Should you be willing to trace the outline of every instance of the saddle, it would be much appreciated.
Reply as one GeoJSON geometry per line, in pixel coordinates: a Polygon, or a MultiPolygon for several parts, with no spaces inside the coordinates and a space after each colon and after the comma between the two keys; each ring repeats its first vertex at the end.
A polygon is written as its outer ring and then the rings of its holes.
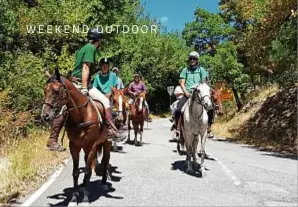
{"type": "Polygon", "coordinates": [[[100,123],[104,122],[103,121],[103,117],[105,117],[104,107],[102,103],[100,101],[92,99],[91,97],[90,99],[90,103],[91,101],[92,106],[95,110],[97,114],[99,124],[100,123]]]}

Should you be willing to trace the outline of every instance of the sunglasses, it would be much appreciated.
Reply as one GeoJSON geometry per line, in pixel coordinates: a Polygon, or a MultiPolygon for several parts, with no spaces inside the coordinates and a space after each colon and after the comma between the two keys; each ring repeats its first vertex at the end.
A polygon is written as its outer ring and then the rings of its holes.
{"type": "Polygon", "coordinates": [[[192,57],[189,58],[190,61],[194,60],[198,60],[198,58],[192,57]]]}

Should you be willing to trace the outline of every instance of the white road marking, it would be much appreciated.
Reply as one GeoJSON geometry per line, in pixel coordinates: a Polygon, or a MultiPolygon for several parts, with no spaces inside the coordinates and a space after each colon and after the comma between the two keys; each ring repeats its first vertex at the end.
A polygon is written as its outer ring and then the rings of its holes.
{"type": "Polygon", "coordinates": [[[77,202],[69,202],[68,206],[70,207],[74,206],[78,206],[77,202]]]}
{"type": "Polygon", "coordinates": [[[237,178],[233,172],[234,171],[229,170],[220,160],[217,160],[217,161],[221,166],[227,175],[233,180],[235,185],[237,185],[237,186],[241,184],[241,181],[237,178]]]}
{"type": "MultiPolygon", "coordinates": [[[[59,176],[64,168],[64,166],[60,166],[51,176],[47,182],[43,184],[40,188],[27,199],[21,206],[31,206],[48,188],[59,176]]],[[[66,164],[68,161],[68,159],[67,159],[62,163],[66,164]]]]}

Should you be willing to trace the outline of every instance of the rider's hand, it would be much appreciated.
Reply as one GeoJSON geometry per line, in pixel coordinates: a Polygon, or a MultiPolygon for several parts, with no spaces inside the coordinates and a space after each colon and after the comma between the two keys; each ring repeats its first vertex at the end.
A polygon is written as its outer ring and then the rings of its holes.
{"type": "Polygon", "coordinates": [[[82,88],[81,91],[84,95],[88,96],[88,89],[86,88],[82,88]]]}
{"type": "Polygon", "coordinates": [[[190,97],[190,93],[187,92],[185,95],[188,99],[190,97]]]}

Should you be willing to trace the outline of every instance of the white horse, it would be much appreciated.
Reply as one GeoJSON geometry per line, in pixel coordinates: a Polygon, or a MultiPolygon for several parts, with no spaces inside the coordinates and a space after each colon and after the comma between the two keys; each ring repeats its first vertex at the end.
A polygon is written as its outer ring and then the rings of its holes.
{"type": "Polygon", "coordinates": [[[206,82],[202,82],[192,87],[193,91],[191,96],[182,109],[184,109],[183,121],[184,119],[184,126],[182,129],[182,135],[183,135],[186,148],[187,156],[186,160],[187,168],[186,172],[190,174],[194,174],[193,166],[198,169],[201,175],[199,176],[204,176],[204,170],[205,146],[206,139],[207,135],[208,121],[207,109],[208,110],[212,108],[211,95],[210,88],[206,82]],[[201,150],[200,148],[201,156],[201,162],[200,165],[197,161],[197,148],[199,141],[200,137],[201,150]],[[191,157],[193,157],[193,164],[191,161],[191,157]]]}

